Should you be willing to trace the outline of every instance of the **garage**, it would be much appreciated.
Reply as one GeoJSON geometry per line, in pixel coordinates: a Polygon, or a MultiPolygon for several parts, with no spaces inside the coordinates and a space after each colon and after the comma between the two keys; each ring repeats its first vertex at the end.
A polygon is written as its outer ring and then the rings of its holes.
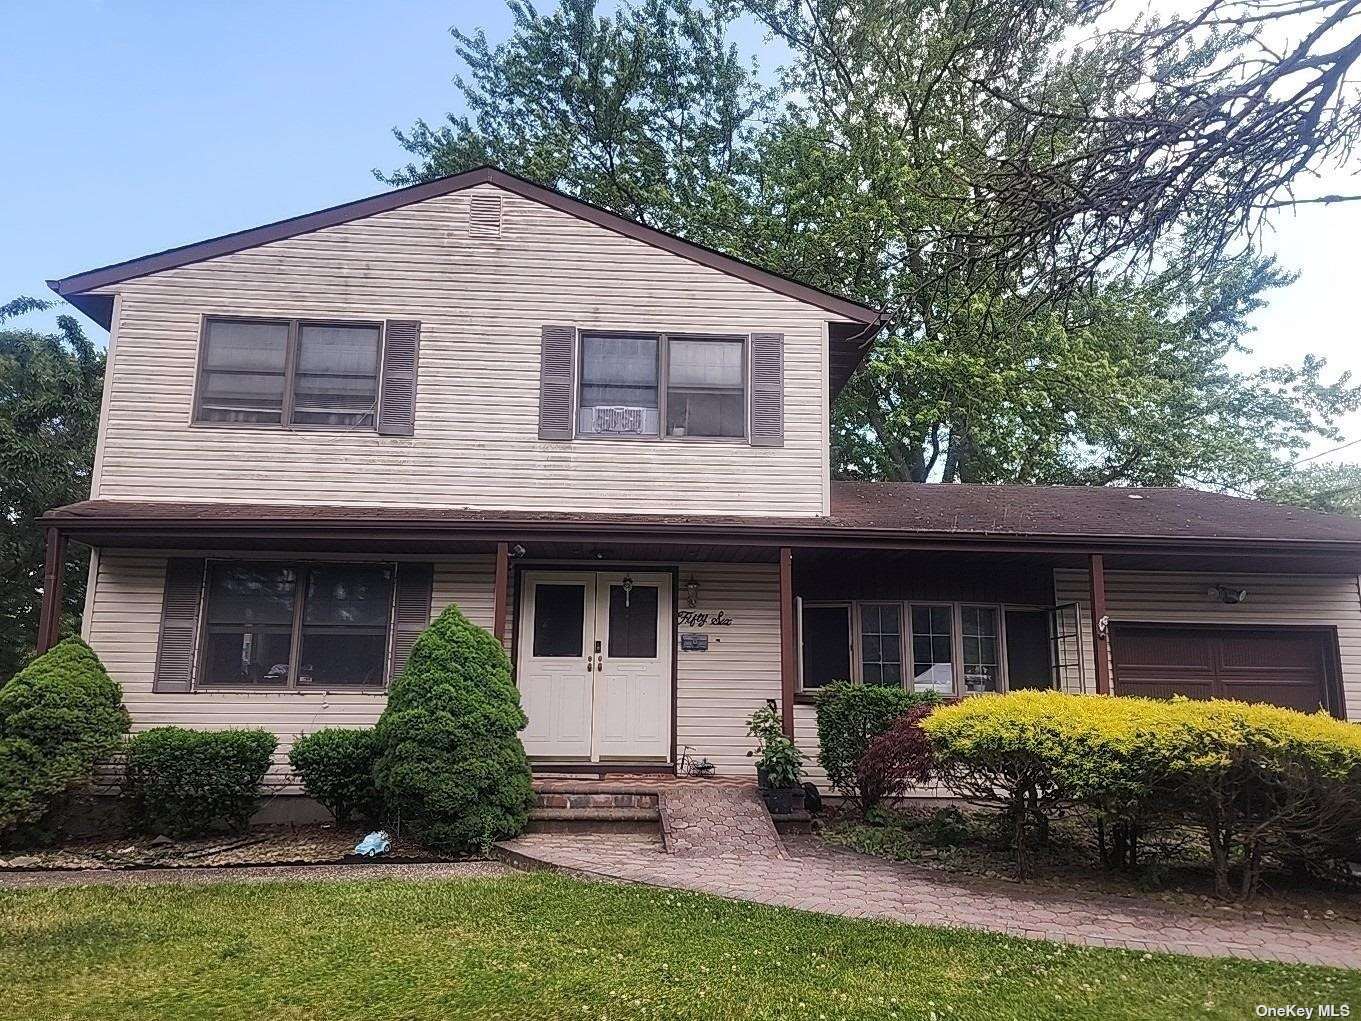
{"type": "Polygon", "coordinates": [[[1122,622],[1111,623],[1111,652],[1116,694],[1164,698],[1180,695],[1192,698],[1229,698],[1252,702],[1265,702],[1311,712],[1322,706],[1336,713],[1340,700],[1334,697],[1335,679],[1338,675],[1335,636],[1330,629],[1301,627],[1175,626],[1122,622]]]}

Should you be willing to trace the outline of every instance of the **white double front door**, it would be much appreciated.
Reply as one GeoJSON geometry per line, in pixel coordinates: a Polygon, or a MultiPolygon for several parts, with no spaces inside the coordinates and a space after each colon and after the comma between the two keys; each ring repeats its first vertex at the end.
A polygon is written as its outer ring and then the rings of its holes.
{"type": "Polygon", "coordinates": [[[529,756],[549,760],[598,761],[606,760],[667,761],[670,751],[672,639],[672,578],[670,574],[625,571],[597,572],[526,571],[521,577],[516,679],[529,723],[521,738],[529,756]]]}

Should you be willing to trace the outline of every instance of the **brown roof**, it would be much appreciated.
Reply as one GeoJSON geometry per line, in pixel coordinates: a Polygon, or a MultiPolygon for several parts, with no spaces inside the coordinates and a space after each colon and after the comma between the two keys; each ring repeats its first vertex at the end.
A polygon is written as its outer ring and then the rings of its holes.
{"type": "Polygon", "coordinates": [[[834,482],[830,517],[773,517],[482,511],[453,508],[322,506],[241,503],[89,501],[58,508],[47,519],[75,534],[121,529],[196,532],[216,526],[233,529],[256,526],[275,532],[333,527],[393,534],[402,530],[489,535],[498,528],[566,535],[604,534],[642,538],[663,532],[700,541],[721,537],[753,543],[903,539],[944,543],[968,539],[971,545],[1011,544],[1098,547],[1103,543],[1140,547],[1207,546],[1262,546],[1361,551],[1361,520],[1188,489],[953,485],[834,482]]]}
{"type": "Polygon", "coordinates": [[[481,184],[490,184],[717,270],[819,307],[843,319],[873,327],[882,322],[882,314],[876,309],[650,227],[494,167],[485,166],[310,213],[49,281],[48,286],[108,329],[111,298],[83,293],[134,278],[229,254],[437,197],[481,184]]]}

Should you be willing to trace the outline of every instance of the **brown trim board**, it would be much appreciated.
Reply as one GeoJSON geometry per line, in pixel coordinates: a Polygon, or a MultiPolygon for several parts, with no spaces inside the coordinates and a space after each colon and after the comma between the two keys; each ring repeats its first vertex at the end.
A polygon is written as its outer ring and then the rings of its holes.
{"type": "MultiPolygon", "coordinates": [[[[877,326],[885,319],[880,311],[662,231],[648,227],[577,198],[491,166],[482,167],[267,224],[48,281],[52,290],[66,299],[131,279],[207,260],[463,190],[476,185],[490,184],[569,214],[606,229],[812,305],[865,326],[877,326]]],[[[74,303],[104,327],[102,302],[74,303]]]]}

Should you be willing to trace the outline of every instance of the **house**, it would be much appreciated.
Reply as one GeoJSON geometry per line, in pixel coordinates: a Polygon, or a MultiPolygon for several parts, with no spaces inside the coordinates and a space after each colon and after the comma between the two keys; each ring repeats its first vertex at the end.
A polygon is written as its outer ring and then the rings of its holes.
{"type": "Polygon", "coordinates": [[[1361,522],[1190,490],[866,484],[832,481],[828,443],[830,407],[882,327],[879,312],[649,228],[495,169],[481,169],[53,281],[53,290],[110,331],[109,363],[90,500],[51,511],[43,645],[57,639],[56,567],[69,540],[94,548],[82,631],[123,687],[134,726],[267,727],[282,739],[273,782],[291,791],[284,757],[295,736],[322,727],[373,724],[415,638],[451,602],[506,644],[530,722],[522,740],[538,770],[673,771],[683,755],[709,758],[723,775],[750,771],[745,718],[770,699],[805,752],[816,753],[814,693],[834,678],[928,688],[948,696],[1052,686],[1094,693],[1222,695],[1361,716],[1361,522]]]}

